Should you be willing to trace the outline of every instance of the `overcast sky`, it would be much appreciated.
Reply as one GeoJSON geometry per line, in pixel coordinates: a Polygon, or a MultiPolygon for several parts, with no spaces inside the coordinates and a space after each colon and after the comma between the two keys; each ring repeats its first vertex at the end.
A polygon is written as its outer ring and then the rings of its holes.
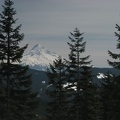
{"type": "MultiPolygon", "coordinates": [[[[90,55],[90,60],[92,60],[92,65],[98,67],[110,67],[107,63],[107,59],[111,59],[109,56],[107,51],[109,50],[113,52],[118,53],[116,49],[117,39],[114,34],[117,30],[115,27],[115,24],[120,24],[120,0],[14,0],[14,7],[17,12],[16,18],[19,18],[17,22],[17,25],[22,24],[21,32],[25,33],[25,38],[21,45],[23,45],[29,42],[29,46],[28,50],[32,48],[35,44],[40,44],[47,48],[48,49],[55,52],[60,55],[67,58],[70,51],[67,42],[71,41],[67,38],[73,30],[77,27],[81,32],[85,32],[83,36],[85,41],[87,42],[86,47],[86,51],[84,55],[83,53],[83,56],[90,55]]],[[[0,5],[3,5],[4,0],[0,0],[0,5]]],[[[3,10],[1,6],[0,7],[0,12],[3,10]]]]}

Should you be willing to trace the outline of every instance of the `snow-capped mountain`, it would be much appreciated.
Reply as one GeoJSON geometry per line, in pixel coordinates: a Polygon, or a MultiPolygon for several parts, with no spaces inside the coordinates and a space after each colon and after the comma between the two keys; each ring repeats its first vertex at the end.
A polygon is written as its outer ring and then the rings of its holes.
{"type": "Polygon", "coordinates": [[[51,64],[54,62],[52,61],[58,58],[58,55],[55,53],[48,50],[44,47],[39,44],[36,44],[30,51],[25,54],[24,55],[22,59],[22,65],[30,65],[28,66],[32,69],[43,71],[46,71],[49,66],[49,64],[51,64]]]}

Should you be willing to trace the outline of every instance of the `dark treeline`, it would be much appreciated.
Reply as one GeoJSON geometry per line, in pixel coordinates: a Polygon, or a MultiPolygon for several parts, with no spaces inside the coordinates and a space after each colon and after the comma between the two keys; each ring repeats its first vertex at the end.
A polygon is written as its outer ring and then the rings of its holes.
{"type": "MultiPolygon", "coordinates": [[[[70,49],[69,60],[62,59],[61,57],[54,61],[53,65],[50,65],[50,68],[48,72],[49,82],[49,84],[52,84],[52,88],[47,91],[47,93],[50,99],[48,102],[47,107],[47,120],[116,120],[120,119],[120,105],[119,107],[120,101],[120,75],[116,75],[116,76],[111,73],[108,72],[102,80],[100,86],[97,86],[93,81],[92,68],[91,62],[93,62],[89,60],[90,55],[83,57],[84,55],[86,42],[83,42],[83,33],[81,33],[77,28],[70,34],[69,38],[71,42],[68,42],[69,47],[70,49]]],[[[108,60],[108,64],[114,68],[120,69],[120,61],[119,63],[120,55],[118,54],[113,53],[109,50],[108,53],[113,59],[118,60],[117,62],[112,62],[108,60]]],[[[115,32],[115,36],[117,36],[118,40],[117,49],[120,49],[120,28],[117,24],[116,27],[119,33],[115,32]]]]}
{"type": "Polygon", "coordinates": [[[23,55],[24,52],[28,45],[26,45],[22,47],[19,46],[19,44],[24,38],[24,34],[22,33],[20,33],[21,25],[16,26],[17,19],[14,18],[14,15],[16,15],[16,11],[14,10],[13,5],[14,3],[10,0],[5,0],[4,2],[3,9],[2,13],[0,15],[1,19],[0,20],[0,120],[33,120],[37,119],[36,112],[35,114],[34,110],[38,104],[37,95],[37,93],[32,93],[30,87],[32,83],[31,79],[31,75],[29,75],[27,74],[28,66],[22,66],[19,64],[23,55]]]}
{"type": "Polygon", "coordinates": [[[47,116],[48,120],[74,120],[97,120],[97,108],[97,98],[96,87],[93,85],[92,80],[92,70],[91,61],[89,61],[89,56],[82,57],[82,53],[86,52],[85,51],[85,48],[86,42],[83,42],[83,36],[82,38],[83,33],[80,33],[77,27],[74,31],[74,33],[70,33],[69,40],[70,38],[71,42],[67,42],[70,48],[69,60],[66,60],[62,61],[62,58],[58,58],[58,60],[54,61],[54,64],[50,66],[50,70],[48,71],[49,83],[53,85],[52,90],[51,88],[48,92],[49,97],[50,95],[50,100],[48,103],[48,112],[47,116]]]}
{"type": "MultiPolygon", "coordinates": [[[[70,33],[68,45],[70,50],[68,61],[59,56],[50,66],[47,72],[47,75],[49,79],[48,84],[51,85],[50,89],[47,89],[46,93],[49,98],[47,102],[47,106],[44,120],[120,120],[120,75],[114,75],[108,72],[103,79],[100,86],[93,83],[92,66],[92,61],[88,59],[90,59],[90,55],[84,57],[86,42],[83,41],[83,36],[84,34],[80,32],[78,28],[74,28],[76,29],[70,33]]],[[[37,93],[33,92],[31,89],[32,82],[31,75],[27,73],[30,67],[26,66],[21,66],[20,63],[24,52],[28,45],[20,47],[20,43],[24,38],[24,34],[20,33],[21,25],[16,26],[16,21],[19,19],[15,19],[14,16],[16,12],[13,7],[14,2],[13,4],[12,0],[4,0],[3,10],[0,15],[0,120],[43,120],[43,118],[39,117],[39,113],[37,108],[39,105],[39,101],[37,97],[37,93]]],[[[114,68],[120,69],[120,54],[118,54],[108,51],[108,53],[114,61],[108,60],[108,64],[114,68]]],[[[115,32],[115,36],[118,38],[117,49],[120,49],[120,26],[116,25],[117,32],[115,32]]]]}

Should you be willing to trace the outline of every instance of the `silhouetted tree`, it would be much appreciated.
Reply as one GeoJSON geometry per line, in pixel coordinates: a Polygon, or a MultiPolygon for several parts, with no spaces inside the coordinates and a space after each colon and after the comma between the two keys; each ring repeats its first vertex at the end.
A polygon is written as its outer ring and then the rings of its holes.
{"type": "Polygon", "coordinates": [[[20,25],[16,27],[15,26],[17,19],[14,19],[14,14],[15,16],[16,12],[13,7],[13,3],[14,4],[11,0],[5,0],[4,2],[2,14],[1,12],[0,17],[0,64],[0,116],[1,114],[0,118],[3,120],[25,120],[32,119],[33,116],[35,119],[35,115],[33,111],[37,104],[36,100],[36,94],[32,93],[30,88],[32,83],[31,80],[31,75],[29,75],[27,74],[28,66],[24,66],[24,67],[19,64],[23,55],[24,52],[28,45],[23,46],[25,47],[20,47],[19,43],[23,40],[24,36],[24,34],[19,32],[21,28],[21,25],[20,25]]]}
{"type": "Polygon", "coordinates": [[[69,114],[69,119],[74,120],[94,120],[96,119],[95,110],[95,91],[96,91],[95,87],[92,82],[92,66],[90,65],[91,61],[88,61],[88,60],[90,56],[82,57],[82,53],[86,52],[85,51],[85,48],[86,42],[83,42],[83,36],[82,38],[83,33],[80,33],[80,32],[77,27],[74,31],[74,33],[69,33],[72,35],[68,38],[71,40],[71,43],[68,42],[68,44],[70,48],[69,60],[68,65],[68,73],[67,77],[69,85],[68,84],[67,90],[68,88],[68,93],[70,96],[70,100],[71,102],[69,114]]]}
{"type": "Polygon", "coordinates": [[[113,98],[113,94],[112,96],[113,93],[112,92],[115,86],[114,85],[115,82],[114,79],[115,78],[112,74],[108,73],[106,75],[105,73],[104,79],[103,77],[101,81],[100,94],[100,99],[102,106],[101,104],[102,110],[100,118],[101,116],[101,120],[109,120],[109,117],[113,108],[113,100],[112,102],[113,98]]]}
{"type": "Polygon", "coordinates": [[[66,120],[67,118],[67,114],[68,108],[67,103],[67,99],[65,87],[66,81],[66,69],[65,60],[64,62],[60,56],[59,58],[54,61],[53,65],[50,65],[50,69],[49,69],[47,74],[48,74],[49,81],[49,85],[52,85],[50,86],[52,87],[48,88],[47,93],[49,97],[49,100],[47,106],[47,119],[50,120],[66,120]]]}
{"type": "MultiPolygon", "coordinates": [[[[114,87],[112,91],[111,90],[112,94],[111,92],[112,100],[113,103],[111,104],[113,104],[112,109],[110,112],[109,116],[108,117],[109,120],[113,120],[120,119],[120,75],[118,75],[114,77],[114,87]]],[[[113,58],[112,59],[116,60],[112,62],[113,61],[108,60],[108,64],[114,68],[119,69],[120,71],[120,60],[119,62],[120,58],[120,53],[114,53],[110,51],[108,51],[109,56],[113,58]]],[[[117,42],[116,49],[118,49],[119,51],[120,47],[120,27],[117,23],[116,26],[116,28],[118,32],[115,32],[115,36],[119,39],[117,39],[118,43],[117,42]]]]}
{"type": "MultiPolygon", "coordinates": [[[[110,57],[112,57],[114,60],[117,60],[113,62],[112,61],[108,60],[108,64],[114,68],[120,69],[120,62],[119,59],[120,59],[120,56],[119,53],[117,54],[117,53],[113,53],[114,52],[108,51],[108,53],[110,55],[110,57]],[[118,60],[118,61],[117,61],[118,60]]],[[[117,45],[116,45],[116,49],[120,49],[120,26],[116,24],[116,28],[118,30],[118,33],[117,32],[115,32],[115,35],[118,38],[117,41],[118,41],[117,45]]]]}

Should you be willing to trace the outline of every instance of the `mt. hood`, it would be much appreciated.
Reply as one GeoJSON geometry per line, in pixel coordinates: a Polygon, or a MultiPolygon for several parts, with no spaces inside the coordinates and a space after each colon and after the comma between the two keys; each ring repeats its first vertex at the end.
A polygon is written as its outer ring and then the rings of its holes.
{"type": "Polygon", "coordinates": [[[55,53],[48,50],[44,47],[39,44],[36,44],[30,51],[25,54],[24,55],[22,59],[22,65],[30,65],[28,66],[32,69],[43,71],[46,71],[49,66],[49,64],[53,64],[53,60],[57,59],[58,57],[59,56],[55,53]]]}

